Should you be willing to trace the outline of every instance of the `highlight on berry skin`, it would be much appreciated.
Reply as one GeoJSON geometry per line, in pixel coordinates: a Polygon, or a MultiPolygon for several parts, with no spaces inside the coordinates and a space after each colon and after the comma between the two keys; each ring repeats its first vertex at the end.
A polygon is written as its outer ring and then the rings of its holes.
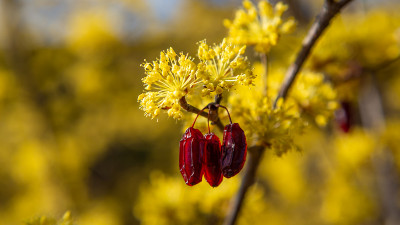
{"type": "Polygon", "coordinates": [[[233,177],[240,172],[244,165],[246,160],[247,152],[247,143],[244,131],[240,127],[238,123],[232,123],[225,126],[223,138],[223,144],[221,148],[222,152],[221,164],[223,176],[227,178],[233,177]]]}
{"type": "Polygon", "coordinates": [[[204,176],[207,182],[213,187],[217,187],[222,182],[223,178],[221,167],[221,144],[220,140],[216,134],[212,133],[208,133],[204,135],[205,140],[204,155],[204,176]]]}
{"type": "Polygon", "coordinates": [[[202,177],[204,172],[203,167],[203,158],[205,143],[205,139],[202,134],[199,130],[192,127],[189,127],[184,134],[180,142],[179,161],[179,165],[180,171],[184,180],[187,185],[192,186],[202,181],[202,177]]]}
{"type": "Polygon", "coordinates": [[[240,9],[236,11],[235,17],[232,21],[227,19],[224,21],[224,25],[229,29],[229,35],[228,40],[235,44],[250,45],[254,46],[256,51],[262,53],[268,53],[273,45],[274,46],[278,43],[279,37],[283,34],[290,33],[294,30],[296,23],[294,19],[290,18],[284,21],[282,18],[283,13],[288,9],[288,6],[279,1],[274,7],[267,1],[263,0],[259,1],[257,8],[250,0],[244,0],[243,5],[244,9],[240,9]]]}
{"type": "Polygon", "coordinates": [[[179,159],[179,163],[180,171],[186,184],[192,186],[202,181],[202,177],[203,175],[212,188],[219,186],[223,179],[223,177],[230,178],[239,173],[245,164],[247,152],[247,145],[245,133],[240,127],[238,123],[232,123],[229,111],[226,107],[216,103],[210,103],[199,112],[194,120],[192,125],[186,130],[180,142],[179,159]],[[217,108],[221,108],[225,109],[228,115],[230,123],[225,126],[222,145],[217,135],[210,131],[209,120],[210,114],[210,110],[212,106],[217,108]],[[203,136],[200,130],[193,128],[200,114],[207,108],[209,109],[207,122],[208,124],[208,132],[203,136]]]}

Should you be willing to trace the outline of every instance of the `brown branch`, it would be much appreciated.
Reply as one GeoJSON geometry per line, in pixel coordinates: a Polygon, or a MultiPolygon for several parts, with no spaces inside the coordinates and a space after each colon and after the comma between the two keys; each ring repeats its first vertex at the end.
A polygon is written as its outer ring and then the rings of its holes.
{"type": "Polygon", "coordinates": [[[296,59],[287,71],[282,86],[274,103],[274,108],[279,98],[285,98],[287,95],[289,90],[297,75],[305,61],[308,57],[312,49],[316,42],[330,23],[331,19],[340,12],[340,10],[352,0],[344,0],[338,1],[330,0],[326,0],[322,9],[314,23],[309,30],[307,34],[302,43],[302,47],[297,55],[296,59]]]}
{"type": "Polygon", "coordinates": [[[235,224],[235,222],[238,216],[248,189],[254,183],[257,169],[260,163],[263,154],[266,148],[262,146],[253,146],[248,148],[248,153],[249,153],[247,161],[247,165],[242,179],[241,185],[234,199],[228,214],[224,221],[224,225],[231,225],[235,224]]]}
{"type": "MultiPolygon", "coordinates": [[[[208,118],[208,113],[204,111],[201,112],[201,110],[187,103],[185,97],[182,97],[179,101],[181,107],[187,111],[196,114],[198,114],[203,117],[208,118]]],[[[225,131],[224,130],[224,126],[218,116],[218,109],[217,109],[210,111],[210,118],[209,118],[213,125],[216,125],[221,132],[225,131]]],[[[221,96],[217,97],[216,95],[216,101],[218,100],[220,103],[222,97],[221,96]]]]}
{"type": "MultiPolygon", "coordinates": [[[[400,208],[397,202],[399,195],[400,182],[394,159],[393,153],[385,146],[377,146],[371,157],[372,164],[374,168],[377,181],[378,191],[381,202],[384,224],[400,224],[400,208]]],[[[385,130],[385,119],[383,103],[380,95],[381,95],[373,76],[369,76],[364,80],[364,84],[359,95],[359,103],[361,120],[365,130],[371,132],[375,132],[379,133],[385,130]]]]}
{"type": "Polygon", "coordinates": [[[372,73],[375,73],[386,68],[399,61],[400,59],[400,55],[397,55],[399,56],[395,57],[392,59],[385,61],[378,65],[372,68],[366,68],[366,70],[372,73]]]}
{"type": "MultiPolygon", "coordinates": [[[[383,70],[400,61],[400,55],[398,56],[393,58],[385,61],[375,66],[371,67],[362,67],[362,66],[358,64],[353,62],[349,65],[347,70],[341,78],[334,79],[332,80],[334,84],[339,85],[356,79],[360,79],[363,75],[373,73],[377,73],[383,70]]],[[[390,74],[386,74],[386,76],[388,75],[390,74]]]]}
{"type": "MultiPolygon", "coordinates": [[[[332,0],[326,0],[326,1],[319,15],[303,41],[302,47],[294,63],[289,67],[282,87],[275,101],[274,106],[275,108],[278,98],[285,98],[291,85],[304,62],[307,58],[312,48],[325,29],[327,28],[332,18],[348,3],[353,0],[343,0],[336,2],[332,0]]],[[[254,183],[256,172],[262,158],[262,156],[266,148],[262,146],[253,146],[249,148],[249,156],[245,173],[242,179],[241,186],[234,199],[231,207],[224,221],[224,225],[234,225],[240,212],[246,194],[250,186],[254,183]]]]}

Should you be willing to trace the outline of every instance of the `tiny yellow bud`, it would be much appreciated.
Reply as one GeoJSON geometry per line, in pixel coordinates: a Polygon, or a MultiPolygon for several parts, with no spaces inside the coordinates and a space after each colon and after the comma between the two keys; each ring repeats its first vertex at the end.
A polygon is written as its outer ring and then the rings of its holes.
{"type": "Polygon", "coordinates": [[[166,58],[165,54],[166,53],[162,52],[160,54],[160,62],[166,62],[167,61],[166,58]]]}
{"type": "Polygon", "coordinates": [[[226,19],[223,20],[223,24],[226,28],[230,28],[228,27],[232,26],[232,22],[230,20],[226,19]]]}
{"type": "Polygon", "coordinates": [[[246,49],[246,45],[245,45],[241,47],[239,51],[239,54],[242,55],[244,54],[246,49]]]}
{"type": "Polygon", "coordinates": [[[244,0],[243,3],[243,7],[246,9],[250,9],[254,7],[252,3],[248,0],[244,0]]]}
{"type": "Polygon", "coordinates": [[[67,220],[71,218],[71,212],[70,211],[66,211],[63,216],[63,220],[67,220]]]}
{"type": "Polygon", "coordinates": [[[327,108],[331,110],[336,110],[339,106],[338,102],[334,101],[329,101],[331,102],[328,102],[327,108]]]}
{"type": "Polygon", "coordinates": [[[177,55],[171,46],[167,54],[169,55],[167,56],[171,59],[175,59],[175,58],[177,55]]]}
{"type": "Polygon", "coordinates": [[[138,96],[138,101],[140,101],[146,96],[145,93],[143,93],[138,96]]]}
{"type": "Polygon", "coordinates": [[[272,7],[270,3],[263,0],[258,3],[258,6],[260,13],[261,16],[265,16],[271,18],[273,14],[273,12],[272,7]]]}
{"type": "Polygon", "coordinates": [[[154,112],[154,116],[158,116],[160,114],[160,110],[158,107],[154,112]]]}
{"type": "Polygon", "coordinates": [[[281,30],[284,33],[289,33],[293,32],[294,28],[295,30],[296,25],[296,21],[292,18],[291,18],[282,25],[281,30]]]}
{"type": "Polygon", "coordinates": [[[278,2],[275,6],[276,15],[277,14],[280,16],[286,11],[288,7],[287,5],[282,3],[283,2],[278,2]]]}
{"type": "Polygon", "coordinates": [[[327,120],[325,116],[321,115],[317,115],[315,119],[316,123],[320,126],[326,126],[327,122],[327,120]]]}
{"type": "Polygon", "coordinates": [[[219,86],[218,85],[215,91],[216,91],[216,94],[221,94],[223,91],[223,89],[219,86]]]}

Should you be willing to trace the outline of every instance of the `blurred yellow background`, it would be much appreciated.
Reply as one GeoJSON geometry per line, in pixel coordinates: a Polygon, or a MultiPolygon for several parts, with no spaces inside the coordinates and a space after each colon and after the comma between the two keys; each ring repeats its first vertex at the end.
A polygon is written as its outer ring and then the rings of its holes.
{"type": "MultiPolygon", "coordinates": [[[[217,188],[211,188],[204,182],[194,187],[185,186],[178,169],[178,143],[182,134],[182,124],[166,116],[151,120],[139,108],[136,97],[144,90],[141,80],[145,72],[140,66],[144,59],[152,60],[158,57],[160,52],[172,46],[176,51],[195,55],[198,41],[205,39],[210,43],[219,42],[227,33],[222,22],[225,18],[233,18],[234,10],[240,6],[241,1],[217,0],[125,0],[72,1],[59,0],[0,0],[0,224],[9,225],[28,223],[44,216],[58,219],[69,210],[74,224],[87,225],[170,224],[220,224],[229,206],[229,200],[238,189],[240,176],[225,181],[217,188]]],[[[256,185],[251,188],[239,219],[238,224],[381,224],[386,211],[381,205],[382,196],[379,192],[379,175],[374,168],[375,146],[390,146],[397,178],[400,171],[399,132],[400,65],[389,67],[390,76],[380,78],[389,117],[387,132],[378,137],[358,127],[345,134],[335,131],[315,128],[297,140],[303,152],[290,152],[280,158],[268,151],[260,167],[256,185]]],[[[326,38],[334,43],[352,37],[361,50],[339,51],[346,62],[353,61],[353,52],[366,55],[364,62],[369,65],[376,61],[374,54],[383,48],[379,43],[387,43],[384,34],[400,24],[394,13],[395,1],[385,1],[377,6],[378,1],[356,1],[344,12],[351,17],[340,17],[326,38]],[[365,31],[359,35],[349,32],[342,36],[341,25],[354,22],[356,17],[365,31]],[[364,23],[371,14],[380,16],[382,24],[364,23]],[[375,31],[379,26],[383,31],[375,31]]],[[[323,1],[287,1],[292,9],[290,13],[300,22],[296,33],[283,38],[282,44],[273,51],[274,57],[270,63],[286,64],[297,50],[302,37],[323,1]]],[[[323,57],[338,50],[328,42],[326,51],[319,54],[323,57]]],[[[341,70],[344,62],[325,68],[333,73],[341,70]]],[[[254,52],[249,51],[248,58],[256,58],[254,52]]],[[[394,197],[399,204],[400,199],[398,195],[394,197]]]]}

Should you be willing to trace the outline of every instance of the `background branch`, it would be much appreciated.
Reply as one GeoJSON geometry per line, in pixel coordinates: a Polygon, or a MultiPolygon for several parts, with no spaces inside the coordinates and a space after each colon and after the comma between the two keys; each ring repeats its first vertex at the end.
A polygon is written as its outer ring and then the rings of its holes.
{"type": "MultiPolygon", "coordinates": [[[[326,28],[328,27],[332,18],[348,3],[353,0],[344,0],[336,2],[332,0],[326,0],[322,9],[319,15],[314,23],[311,27],[303,41],[302,47],[296,58],[295,62],[290,66],[286,74],[285,79],[274,103],[275,108],[278,98],[285,98],[298,72],[300,71],[301,67],[309,55],[313,46],[326,28]]],[[[236,222],[246,194],[250,186],[254,183],[256,172],[262,158],[262,156],[266,148],[262,146],[253,146],[249,148],[249,155],[245,172],[243,176],[240,188],[234,198],[230,209],[224,221],[224,225],[232,225],[236,222]]]]}
{"type": "Polygon", "coordinates": [[[237,219],[238,215],[243,204],[243,201],[248,190],[251,185],[255,182],[255,178],[256,172],[262,158],[262,156],[266,148],[262,146],[253,146],[248,148],[249,153],[248,155],[247,164],[242,180],[240,188],[232,202],[231,207],[227,216],[224,222],[224,225],[233,225],[237,219]]]}
{"type": "MultiPolygon", "coordinates": [[[[400,192],[398,192],[400,185],[399,177],[396,169],[396,165],[394,161],[394,157],[391,150],[387,147],[378,145],[373,153],[372,152],[371,159],[377,180],[377,187],[383,211],[382,213],[384,222],[383,224],[390,225],[400,223],[400,208],[397,201],[400,192]]],[[[363,87],[360,91],[359,98],[359,103],[361,120],[365,130],[369,131],[369,132],[378,134],[385,130],[385,119],[383,103],[374,76],[369,75],[364,81],[363,87]]]]}
{"type": "Polygon", "coordinates": [[[323,32],[327,27],[330,23],[331,19],[340,12],[340,10],[352,0],[343,0],[336,2],[332,0],[327,0],[324,4],[321,11],[318,16],[316,20],[311,27],[303,41],[302,47],[297,55],[296,59],[286,72],[285,78],[282,86],[274,103],[275,108],[278,98],[285,98],[292,84],[305,61],[308,57],[313,47],[323,32]]]}

